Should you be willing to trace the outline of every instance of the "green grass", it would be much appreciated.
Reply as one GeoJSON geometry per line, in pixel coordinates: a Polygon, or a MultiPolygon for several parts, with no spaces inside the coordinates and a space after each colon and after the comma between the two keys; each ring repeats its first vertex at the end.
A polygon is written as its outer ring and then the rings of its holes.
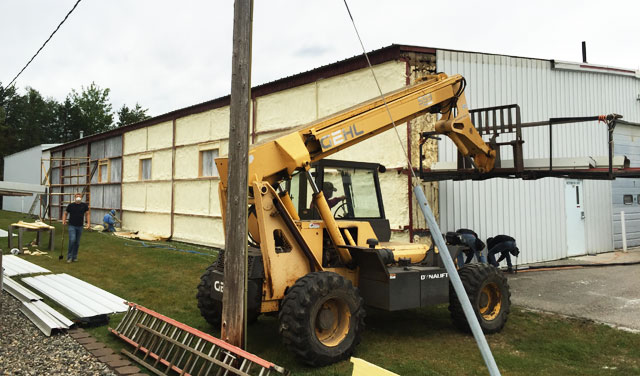
{"type": "MultiPolygon", "coordinates": [[[[210,327],[200,316],[195,297],[199,276],[216,257],[155,248],[142,248],[139,243],[100,233],[84,231],[82,237],[78,263],[68,264],[58,259],[61,243],[60,224],[56,224],[56,253],[49,258],[42,256],[23,256],[28,260],[58,273],[65,272],[125,298],[204,331],[219,336],[219,328],[210,327]]],[[[617,330],[595,323],[526,311],[513,307],[508,323],[502,332],[487,337],[502,375],[640,375],[640,335],[617,330]]],[[[354,355],[402,375],[486,375],[487,371],[472,336],[460,333],[451,324],[446,306],[392,313],[368,310],[366,321],[366,329],[363,338],[354,355]]],[[[262,315],[257,323],[248,327],[248,350],[270,361],[287,368],[297,375],[350,375],[352,366],[346,361],[327,367],[314,369],[303,366],[288,352],[277,338],[277,318],[262,315]]],[[[88,329],[92,334],[118,351],[125,345],[107,331],[107,326],[88,329]]],[[[14,213],[0,211],[0,228],[7,229],[9,224],[25,217],[14,213]]],[[[168,242],[180,247],[214,255],[215,250],[168,242]]],[[[113,315],[109,326],[115,327],[123,315],[113,315]]],[[[0,246],[6,252],[5,244],[0,246]]]]}

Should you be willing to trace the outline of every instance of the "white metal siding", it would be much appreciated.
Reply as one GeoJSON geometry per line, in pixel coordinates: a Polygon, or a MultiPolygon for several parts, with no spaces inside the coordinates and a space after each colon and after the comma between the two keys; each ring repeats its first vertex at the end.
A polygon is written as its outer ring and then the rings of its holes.
{"type": "MultiPolygon", "coordinates": [[[[551,61],[439,50],[437,54],[437,69],[448,74],[462,74],[467,80],[466,97],[471,108],[476,108],[516,103],[520,105],[523,122],[544,120],[552,117],[597,115],[615,112],[625,115],[626,120],[638,121],[637,94],[640,90],[640,79],[605,74],[552,70],[551,61]]],[[[440,189],[441,225],[446,232],[462,227],[473,228],[483,239],[503,232],[515,237],[522,251],[519,262],[526,263],[566,257],[566,221],[564,209],[564,180],[548,178],[535,181],[497,179],[481,182],[441,182],[440,189]]],[[[585,182],[585,228],[587,253],[600,252],[612,249],[610,182],[585,182]]],[[[590,122],[570,125],[558,125],[553,128],[554,157],[599,156],[607,155],[607,128],[601,123],[590,122]]],[[[543,158],[549,155],[548,128],[523,129],[524,158],[543,158]]],[[[457,150],[449,139],[440,142],[439,157],[440,161],[455,161],[457,150]]]]}
{"type": "MultiPolygon", "coordinates": [[[[4,175],[4,181],[37,184],[41,184],[41,158],[48,158],[49,152],[44,152],[41,150],[51,147],[56,146],[56,144],[42,144],[10,155],[4,158],[4,164],[5,168],[4,175]]],[[[21,212],[21,211],[28,212],[35,199],[35,195],[20,197],[14,197],[4,196],[2,210],[21,212]]],[[[44,168],[48,170],[48,163],[44,168]]]]}
{"type": "MultiPolygon", "coordinates": [[[[618,179],[612,183],[613,220],[615,248],[622,248],[622,239],[620,218],[621,218],[620,212],[625,211],[625,219],[627,242],[628,247],[640,246],[640,179],[618,179]],[[624,204],[623,196],[627,194],[632,195],[633,200],[631,204],[624,204]]],[[[614,149],[616,155],[626,155],[630,160],[632,167],[640,167],[640,127],[625,125],[618,125],[614,132],[614,149]]]]}

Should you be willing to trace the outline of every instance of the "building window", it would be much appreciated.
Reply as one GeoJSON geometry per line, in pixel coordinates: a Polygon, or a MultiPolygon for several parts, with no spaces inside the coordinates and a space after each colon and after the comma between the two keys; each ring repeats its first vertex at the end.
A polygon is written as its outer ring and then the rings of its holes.
{"type": "Polygon", "coordinates": [[[152,159],[150,158],[143,158],[145,159],[140,159],[139,172],[139,180],[151,180],[152,164],[152,159]]]}
{"type": "Polygon", "coordinates": [[[623,196],[623,203],[626,205],[632,205],[633,203],[633,196],[629,194],[627,194],[623,196]]]}
{"type": "Polygon", "coordinates": [[[215,158],[217,158],[219,154],[219,149],[212,149],[208,150],[204,150],[200,151],[199,166],[199,177],[219,177],[218,171],[215,162],[215,158]]]}
{"type": "Polygon", "coordinates": [[[109,172],[110,168],[109,161],[108,159],[102,159],[98,161],[98,182],[101,183],[106,183],[110,181],[109,176],[110,178],[110,174],[109,172]]]}

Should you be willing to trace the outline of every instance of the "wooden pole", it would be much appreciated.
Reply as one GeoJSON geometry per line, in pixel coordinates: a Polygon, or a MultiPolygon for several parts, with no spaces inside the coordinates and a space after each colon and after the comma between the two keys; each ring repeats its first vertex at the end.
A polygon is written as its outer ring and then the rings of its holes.
{"type": "Polygon", "coordinates": [[[244,349],[245,344],[246,282],[247,243],[248,233],[247,228],[248,208],[247,204],[248,188],[248,167],[250,94],[251,46],[253,0],[236,0],[234,6],[233,47],[232,58],[232,77],[230,111],[228,196],[226,214],[225,263],[221,336],[224,341],[244,349]]]}

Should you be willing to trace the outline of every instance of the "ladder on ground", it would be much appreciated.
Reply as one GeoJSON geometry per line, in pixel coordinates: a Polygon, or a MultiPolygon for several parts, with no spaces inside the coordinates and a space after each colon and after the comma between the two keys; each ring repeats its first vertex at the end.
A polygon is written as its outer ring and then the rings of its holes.
{"type": "Polygon", "coordinates": [[[115,329],[109,328],[111,332],[134,347],[133,352],[123,349],[122,353],[154,373],[158,375],[238,375],[247,376],[290,375],[287,370],[210,335],[134,303],[127,303],[129,308],[125,316],[115,329]]]}

